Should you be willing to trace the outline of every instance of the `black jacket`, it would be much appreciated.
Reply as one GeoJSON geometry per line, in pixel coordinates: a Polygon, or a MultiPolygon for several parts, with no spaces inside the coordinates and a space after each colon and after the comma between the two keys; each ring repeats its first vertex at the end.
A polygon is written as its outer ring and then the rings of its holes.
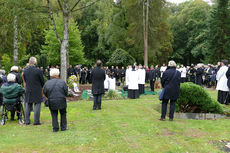
{"type": "Polygon", "coordinates": [[[226,76],[228,79],[228,80],[227,84],[230,89],[230,68],[229,66],[227,73],[226,71],[226,76]]]}
{"type": "Polygon", "coordinates": [[[151,80],[155,81],[156,79],[156,72],[157,74],[156,70],[149,70],[149,80],[151,80]]]}
{"type": "Polygon", "coordinates": [[[49,108],[52,110],[54,110],[63,109],[67,107],[66,98],[66,97],[68,93],[68,88],[66,84],[63,80],[54,78],[46,82],[45,87],[44,85],[44,90],[43,90],[45,95],[48,99],[49,108]]]}
{"type": "Polygon", "coordinates": [[[164,99],[177,100],[177,99],[179,96],[180,90],[181,74],[180,72],[175,69],[177,68],[168,68],[163,74],[161,81],[161,83],[163,87],[164,89],[165,87],[165,92],[163,98],[164,99]],[[173,78],[175,72],[177,73],[174,79],[173,78]]]}
{"type": "Polygon", "coordinates": [[[104,85],[105,75],[105,71],[99,67],[95,68],[92,71],[92,93],[93,95],[100,94],[104,94],[104,85]]]}
{"type": "Polygon", "coordinates": [[[36,67],[34,66],[29,66],[24,70],[23,77],[26,84],[26,88],[25,101],[27,103],[41,103],[43,101],[42,94],[42,88],[44,84],[44,80],[42,71],[36,67]]]}

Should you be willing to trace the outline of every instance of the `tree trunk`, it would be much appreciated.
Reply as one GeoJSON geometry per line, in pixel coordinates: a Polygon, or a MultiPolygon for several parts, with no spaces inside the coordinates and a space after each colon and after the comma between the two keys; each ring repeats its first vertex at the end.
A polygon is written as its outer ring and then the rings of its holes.
{"type": "Polygon", "coordinates": [[[69,37],[69,5],[67,0],[65,0],[64,3],[64,9],[63,13],[64,23],[64,27],[63,40],[62,40],[60,52],[61,52],[61,79],[65,81],[66,83],[67,77],[67,57],[68,53],[69,37]]]}
{"type": "Polygon", "coordinates": [[[14,50],[13,61],[14,65],[17,65],[18,63],[18,27],[17,16],[15,16],[14,21],[14,40],[13,44],[14,46],[14,50]]]}
{"type": "MultiPolygon", "coordinates": [[[[146,4],[146,12],[145,19],[146,17],[145,22],[146,23],[142,26],[145,26],[144,31],[145,29],[144,34],[144,65],[147,66],[148,66],[148,31],[149,17],[149,0],[147,0],[146,4]]],[[[144,11],[145,13],[145,10],[143,10],[144,11]]],[[[145,5],[144,3],[143,5],[145,5]]]]}

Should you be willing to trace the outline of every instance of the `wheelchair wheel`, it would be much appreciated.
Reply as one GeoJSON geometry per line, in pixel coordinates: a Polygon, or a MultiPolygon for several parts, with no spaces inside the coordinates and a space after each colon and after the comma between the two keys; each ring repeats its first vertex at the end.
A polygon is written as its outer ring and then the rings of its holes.
{"type": "Polygon", "coordinates": [[[3,105],[2,107],[1,117],[0,124],[3,125],[4,125],[6,121],[5,109],[3,105]]]}
{"type": "Polygon", "coordinates": [[[25,118],[24,113],[24,109],[22,103],[20,103],[20,111],[19,120],[19,124],[22,124],[20,125],[25,124],[24,119],[25,118]]]}

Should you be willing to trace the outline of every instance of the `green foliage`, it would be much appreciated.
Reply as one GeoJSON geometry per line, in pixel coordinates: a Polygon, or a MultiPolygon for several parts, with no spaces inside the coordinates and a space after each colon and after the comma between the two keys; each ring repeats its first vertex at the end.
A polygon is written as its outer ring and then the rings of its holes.
{"type": "Polygon", "coordinates": [[[180,95],[177,101],[177,110],[178,112],[201,113],[223,113],[223,109],[221,105],[214,99],[210,97],[206,90],[199,86],[195,84],[191,83],[182,83],[180,89],[180,95]]]}
{"type": "Polygon", "coordinates": [[[129,53],[122,49],[118,49],[114,51],[109,60],[107,63],[107,65],[120,66],[125,66],[132,65],[135,61],[135,59],[130,55],[129,54],[129,53]]]}
{"type": "MultiPolygon", "coordinates": [[[[70,20],[69,27],[69,61],[70,65],[73,65],[82,64],[85,62],[83,50],[83,46],[81,40],[80,33],[77,26],[76,25],[73,20],[70,20]]],[[[43,50],[40,52],[47,57],[48,63],[48,64],[53,65],[59,65],[60,63],[60,45],[56,37],[52,26],[50,26],[48,31],[46,31],[46,34],[45,39],[46,37],[45,45],[42,46],[43,50]]],[[[63,22],[61,17],[57,17],[56,24],[57,31],[58,33],[62,40],[63,32],[63,22]]]]}
{"type": "Polygon", "coordinates": [[[217,0],[217,4],[215,5],[213,5],[213,7],[210,13],[209,24],[207,34],[208,32],[208,40],[209,46],[208,58],[210,62],[217,62],[225,58],[226,59],[228,59],[230,56],[229,47],[230,49],[230,12],[229,8],[230,4],[229,5],[229,0],[217,0]]]}
{"type": "Polygon", "coordinates": [[[177,6],[172,6],[170,7],[172,14],[169,19],[173,36],[174,37],[173,48],[174,51],[171,57],[172,58],[176,61],[180,63],[182,63],[186,65],[193,63],[197,63],[202,62],[205,60],[208,50],[208,43],[207,41],[208,37],[207,33],[208,27],[208,23],[207,19],[209,15],[210,6],[205,2],[202,0],[196,0],[194,1],[188,1],[184,3],[182,3],[177,6]]]}
{"type": "Polygon", "coordinates": [[[11,67],[13,66],[13,63],[11,59],[8,54],[3,54],[2,58],[1,63],[6,72],[9,72],[11,67]]]}
{"type": "Polygon", "coordinates": [[[105,94],[104,98],[109,99],[116,100],[117,99],[121,99],[122,97],[120,93],[118,91],[114,90],[110,90],[105,94]]]}

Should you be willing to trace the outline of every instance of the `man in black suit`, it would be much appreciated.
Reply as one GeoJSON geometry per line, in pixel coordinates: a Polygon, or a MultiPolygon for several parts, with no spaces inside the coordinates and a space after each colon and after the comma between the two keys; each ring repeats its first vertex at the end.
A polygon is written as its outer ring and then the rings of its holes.
{"type": "Polygon", "coordinates": [[[93,110],[99,109],[100,111],[101,107],[101,97],[103,93],[104,95],[104,85],[105,75],[105,71],[102,69],[101,68],[102,63],[99,59],[96,63],[97,67],[92,70],[92,93],[94,97],[94,101],[93,110]]]}
{"type": "Polygon", "coordinates": [[[40,116],[41,102],[43,101],[42,94],[42,88],[44,84],[44,80],[42,71],[38,68],[36,67],[37,63],[37,59],[35,57],[31,57],[29,60],[29,66],[25,69],[23,74],[23,78],[25,82],[25,87],[26,91],[25,98],[25,122],[28,126],[30,123],[30,112],[32,111],[33,105],[34,103],[34,125],[40,125],[40,116]]]}
{"type": "Polygon", "coordinates": [[[153,66],[151,66],[151,71],[150,69],[149,73],[150,87],[152,92],[154,92],[154,86],[156,79],[156,73],[158,72],[155,71],[153,66]]]}

